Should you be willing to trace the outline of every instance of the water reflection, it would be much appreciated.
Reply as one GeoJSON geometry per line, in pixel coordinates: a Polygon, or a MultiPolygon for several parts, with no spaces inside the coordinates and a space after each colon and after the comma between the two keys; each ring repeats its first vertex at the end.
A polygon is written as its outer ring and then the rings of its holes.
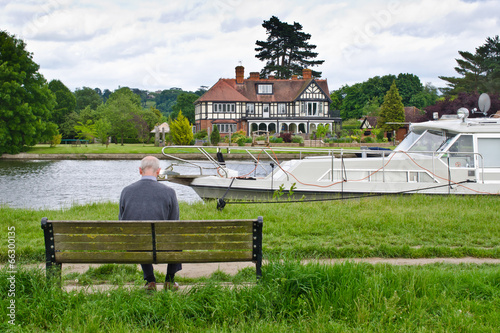
{"type": "MultiPolygon", "coordinates": [[[[139,161],[133,160],[106,161],[100,160],[90,161],[70,160],[62,161],[0,161],[0,204],[6,205],[17,208],[40,208],[55,209],[69,207],[74,204],[82,204],[105,201],[118,202],[121,191],[123,187],[141,178],[138,171],[139,161]]],[[[191,188],[167,182],[164,184],[170,186],[176,190],[179,201],[192,202],[202,200],[191,188]]],[[[161,165],[162,169],[168,165],[163,160],[161,165]]]]}

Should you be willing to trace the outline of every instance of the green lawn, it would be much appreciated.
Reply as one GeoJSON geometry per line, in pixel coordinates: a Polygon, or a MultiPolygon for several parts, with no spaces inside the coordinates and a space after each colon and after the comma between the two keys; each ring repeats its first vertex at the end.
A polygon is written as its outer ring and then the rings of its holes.
{"type": "MultiPolygon", "coordinates": [[[[266,261],[261,282],[254,284],[255,272],[250,267],[233,276],[218,271],[208,278],[178,281],[195,285],[186,291],[148,294],[142,291],[142,275],[135,265],[105,265],[82,274],[72,273],[65,277],[86,286],[106,281],[117,285],[117,289],[92,293],[81,291],[66,292],[45,281],[44,270],[25,268],[25,263],[42,263],[44,259],[43,233],[40,227],[40,218],[89,220],[116,219],[118,208],[116,203],[98,203],[58,210],[35,210],[0,207],[0,226],[3,231],[15,228],[17,270],[15,274],[15,296],[8,296],[12,284],[0,283],[0,316],[5,319],[0,322],[0,331],[19,332],[43,331],[60,332],[302,332],[497,332],[500,325],[500,265],[435,264],[420,266],[398,266],[347,262],[330,265],[317,263],[301,264],[300,259],[314,258],[470,256],[500,258],[499,196],[435,196],[411,195],[328,202],[237,205],[229,203],[222,212],[217,210],[214,201],[192,204],[181,203],[181,219],[223,219],[264,217],[263,253],[266,261]],[[14,298],[16,306],[16,326],[8,324],[8,307],[14,298]],[[237,288],[225,288],[221,281],[233,282],[237,288]],[[121,287],[126,283],[133,283],[132,289],[121,287]]],[[[1,261],[6,263],[8,239],[6,235],[1,242],[1,261]]],[[[5,265],[0,271],[0,279],[7,282],[13,275],[5,265]]]]}
{"type": "MultiPolygon", "coordinates": [[[[77,146],[73,146],[70,144],[62,144],[55,147],[51,147],[47,144],[39,144],[27,150],[27,153],[38,154],[130,154],[134,153],[143,154],[161,154],[162,148],[160,147],[156,147],[152,144],[124,144],[123,146],[119,144],[110,144],[107,148],[105,145],[97,144],[93,144],[77,146]]],[[[184,149],[169,148],[167,152],[173,154],[192,153],[198,151],[196,147],[184,149]]],[[[231,153],[246,153],[236,146],[231,146],[231,153]]],[[[316,147],[312,147],[312,149],[328,150],[329,149],[337,149],[339,148],[327,147],[320,148],[316,147]]],[[[275,152],[284,153],[277,147],[271,147],[275,152]]],[[[348,147],[343,150],[357,150],[360,148],[352,147],[348,147]]],[[[216,149],[208,149],[208,152],[215,153],[216,149]]],[[[395,147],[388,147],[392,149],[395,147]]]]}
{"type": "MultiPolygon", "coordinates": [[[[344,201],[264,204],[259,203],[243,205],[228,203],[223,212],[217,211],[215,201],[200,202],[194,204],[180,203],[181,219],[231,219],[264,217],[264,254],[268,256],[288,255],[309,258],[378,257],[405,257],[410,258],[433,257],[462,257],[466,256],[500,258],[499,196],[435,196],[413,195],[409,196],[391,196],[344,201]]],[[[115,203],[101,203],[74,207],[62,210],[31,210],[0,207],[0,227],[4,230],[13,225],[18,235],[18,255],[21,260],[40,261],[44,258],[43,236],[39,225],[42,217],[56,220],[75,219],[83,220],[116,219],[119,206],[115,203]]],[[[5,250],[0,252],[0,260],[5,261],[5,250]]],[[[2,249],[6,249],[6,239],[2,239],[2,249]]]]}

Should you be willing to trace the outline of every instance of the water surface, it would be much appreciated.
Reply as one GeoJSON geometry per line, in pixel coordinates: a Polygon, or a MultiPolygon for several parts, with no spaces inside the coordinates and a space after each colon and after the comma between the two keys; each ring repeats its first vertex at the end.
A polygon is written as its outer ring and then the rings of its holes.
{"type": "MultiPolygon", "coordinates": [[[[94,160],[90,161],[74,160],[64,160],[60,161],[0,161],[0,204],[16,208],[41,208],[54,209],[65,208],[75,204],[85,204],[95,202],[118,202],[121,191],[124,187],[140,179],[139,168],[139,161],[119,160],[94,160]]],[[[179,201],[194,202],[202,199],[190,188],[185,186],[166,182],[162,183],[175,189],[179,201]]],[[[161,168],[167,167],[166,163],[162,161],[161,168]]]]}

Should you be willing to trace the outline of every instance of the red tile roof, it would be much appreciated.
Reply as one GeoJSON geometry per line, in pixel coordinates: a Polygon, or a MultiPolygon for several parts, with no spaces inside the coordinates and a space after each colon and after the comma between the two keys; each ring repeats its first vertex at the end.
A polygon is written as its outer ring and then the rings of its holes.
{"type": "MultiPolygon", "coordinates": [[[[219,81],[194,103],[209,101],[224,102],[222,101],[241,102],[262,102],[266,103],[279,102],[288,102],[293,101],[298,98],[301,94],[314,79],[303,80],[305,79],[290,80],[272,79],[245,79],[242,84],[237,84],[235,79],[219,79],[219,81]],[[273,84],[273,94],[257,94],[257,84],[273,84]]],[[[323,92],[329,97],[328,85],[326,80],[314,80],[323,92]]]]}

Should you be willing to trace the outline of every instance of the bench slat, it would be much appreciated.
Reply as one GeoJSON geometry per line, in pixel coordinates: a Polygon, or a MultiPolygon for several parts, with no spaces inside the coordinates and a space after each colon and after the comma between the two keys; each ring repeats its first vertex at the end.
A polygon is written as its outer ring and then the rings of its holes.
{"type": "Polygon", "coordinates": [[[252,241],[252,235],[250,234],[193,234],[179,234],[175,235],[170,235],[166,236],[162,235],[157,235],[156,239],[158,244],[170,243],[171,244],[187,242],[203,242],[201,243],[210,242],[233,242],[252,241]]]}
{"type": "Polygon", "coordinates": [[[152,252],[56,252],[55,258],[55,262],[66,263],[153,263],[153,256],[152,252]]]}
{"type": "Polygon", "coordinates": [[[209,243],[211,242],[203,243],[198,242],[194,243],[167,243],[157,244],[157,250],[160,251],[164,250],[165,251],[188,250],[251,250],[253,242],[249,241],[250,242],[238,242],[216,243],[209,243]]]}
{"type": "Polygon", "coordinates": [[[223,226],[217,225],[194,225],[186,224],[182,226],[160,224],[155,226],[156,233],[159,234],[196,233],[252,233],[252,225],[223,226]]]}
{"type": "Polygon", "coordinates": [[[151,245],[152,239],[151,235],[115,234],[111,235],[107,234],[57,234],[53,236],[56,244],[69,242],[71,243],[75,242],[90,243],[100,242],[105,243],[124,243],[128,242],[133,243],[145,243],[149,242],[151,245]]]}
{"type": "Polygon", "coordinates": [[[89,251],[112,250],[121,251],[125,252],[130,251],[153,251],[152,245],[150,240],[149,244],[145,243],[121,243],[117,242],[113,243],[86,242],[71,242],[61,243],[57,246],[57,250],[62,251],[74,250],[75,251],[89,251]]]}
{"type": "Polygon", "coordinates": [[[105,224],[97,225],[93,225],[74,223],[68,223],[66,224],[54,224],[53,226],[54,234],[136,234],[134,235],[143,234],[151,234],[151,224],[133,225],[135,224],[119,226],[121,225],[103,225],[105,224]]]}
{"type": "Polygon", "coordinates": [[[252,251],[186,251],[182,252],[157,252],[157,259],[158,263],[184,263],[188,262],[192,263],[213,262],[227,262],[248,261],[252,260],[252,251]]]}
{"type": "MultiPolygon", "coordinates": [[[[153,263],[153,257],[152,252],[57,252],[55,262],[68,263],[153,263]]],[[[157,252],[157,263],[184,263],[188,262],[192,263],[227,262],[248,261],[252,260],[252,251],[186,251],[182,252],[157,252]]]]}

